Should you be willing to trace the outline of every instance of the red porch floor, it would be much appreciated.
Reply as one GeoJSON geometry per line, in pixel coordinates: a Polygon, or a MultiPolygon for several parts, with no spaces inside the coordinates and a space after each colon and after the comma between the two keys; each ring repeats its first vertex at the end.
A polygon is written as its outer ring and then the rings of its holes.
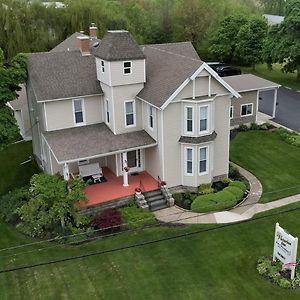
{"type": "Polygon", "coordinates": [[[130,175],[128,176],[129,186],[127,187],[123,187],[123,176],[117,177],[110,169],[103,167],[103,174],[107,181],[105,182],[94,184],[89,186],[84,190],[87,196],[88,202],[86,203],[81,203],[79,207],[87,207],[97,205],[117,199],[134,195],[135,191],[135,188],[140,187],[140,181],[142,181],[143,186],[143,190],[147,192],[158,189],[158,182],[151,176],[145,171],[141,172],[137,175],[134,176],[130,175]]]}

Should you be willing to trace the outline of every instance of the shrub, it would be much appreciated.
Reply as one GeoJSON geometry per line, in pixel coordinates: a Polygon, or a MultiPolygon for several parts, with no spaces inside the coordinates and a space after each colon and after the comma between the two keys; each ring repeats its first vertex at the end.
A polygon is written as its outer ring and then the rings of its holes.
{"type": "Polygon", "coordinates": [[[191,207],[192,201],[191,199],[184,199],[183,204],[182,202],[182,206],[184,209],[188,209],[188,211],[191,207]]]}
{"type": "Polygon", "coordinates": [[[226,191],[230,193],[234,196],[237,201],[239,201],[243,198],[244,192],[243,190],[237,187],[231,186],[229,186],[225,188],[224,191],[226,191]]]}
{"type": "Polygon", "coordinates": [[[147,210],[133,206],[127,206],[119,209],[119,211],[121,214],[123,222],[127,228],[132,229],[145,227],[143,226],[153,224],[155,223],[155,217],[153,213],[147,210]]]}
{"type": "Polygon", "coordinates": [[[119,230],[120,230],[122,223],[122,219],[121,214],[118,210],[113,208],[109,208],[97,214],[96,215],[93,220],[91,224],[94,228],[99,229],[103,229],[103,232],[107,233],[108,232],[115,232],[119,230]]]}
{"type": "Polygon", "coordinates": [[[238,130],[241,131],[248,131],[249,129],[250,128],[246,125],[244,124],[240,124],[242,125],[239,125],[238,130]]]}
{"type": "Polygon", "coordinates": [[[16,223],[20,220],[19,215],[16,211],[17,209],[21,207],[26,203],[28,202],[29,198],[29,192],[27,187],[23,187],[23,188],[16,189],[1,197],[0,200],[0,218],[4,220],[6,222],[12,223],[16,223]]]}
{"type": "Polygon", "coordinates": [[[238,169],[234,166],[230,164],[229,165],[229,178],[234,179],[240,178],[241,177],[239,172],[238,169]]]}
{"type": "Polygon", "coordinates": [[[180,206],[182,205],[183,197],[182,193],[174,193],[173,195],[172,193],[173,199],[174,197],[175,203],[176,205],[180,206]]]}
{"type": "Polygon", "coordinates": [[[237,202],[234,196],[234,195],[227,191],[224,190],[213,194],[201,195],[196,198],[193,202],[191,206],[191,209],[196,212],[207,212],[212,211],[223,210],[231,207],[235,205],[237,202]]]}
{"type": "Polygon", "coordinates": [[[259,130],[260,128],[260,127],[256,122],[255,124],[254,122],[250,124],[250,128],[248,129],[253,130],[259,130]]]}
{"type": "Polygon", "coordinates": [[[276,128],[276,133],[287,143],[293,145],[297,147],[300,147],[300,136],[299,134],[295,132],[291,132],[283,128],[278,128],[277,130],[276,128]]]}
{"type": "Polygon", "coordinates": [[[229,183],[229,187],[236,187],[243,191],[243,193],[245,192],[247,188],[245,184],[246,183],[244,183],[240,181],[233,181],[229,183]]]}
{"type": "Polygon", "coordinates": [[[212,188],[210,184],[202,184],[199,186],[198,193],[201,195],[209,194],[214,193],[214,189],[212,188]]]}

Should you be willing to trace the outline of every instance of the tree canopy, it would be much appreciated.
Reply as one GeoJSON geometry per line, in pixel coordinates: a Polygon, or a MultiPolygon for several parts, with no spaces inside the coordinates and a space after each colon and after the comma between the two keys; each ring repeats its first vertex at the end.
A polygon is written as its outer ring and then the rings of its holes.
{"type": "Polygon", "coordinates": [[[75,232],[83,226],[87,224],[89,221],[86,217],[78,213],[79,209],[77,202],[86,200],[85,194],[83,191],[85,184],[80,180],[75,179],[69,182],[65,181],[58,175],[38,174],[34,174],[30,181],[29,196],[29,201],[17,210],[21,220],[21,222],[18,226],[20,230],[29,235],[34,236],[43,236],[48,233],[55,235],[64,234],[68,232],[75,232]]]}
{"type": "Polygon", "coordinates": [[[288,0],[286,5],[285,12],[285,18],[283,22],[279,25],[272,27],[269,31],[267,40],[264,49],[264,57],[266,62],[270,65],[273,63],[279,63],[283,65],[282,71],[287,72],[297,72],[297,78],[300,82],[300,0],[288,0]]]}
{"type": "Polygon", "coordinates": [[[27,76],[26,65],[27,59],[24,54],[19,54],[14,57],[10,62],[5,61],[3,52],[0,47],[0,149],[15,140],[19,135],[19,130],[16,123],[12,110],[7,106],[7,102],[14,100],[18,97],[17,92],[21,89],[20,84],[25,82],[27,76]]]}

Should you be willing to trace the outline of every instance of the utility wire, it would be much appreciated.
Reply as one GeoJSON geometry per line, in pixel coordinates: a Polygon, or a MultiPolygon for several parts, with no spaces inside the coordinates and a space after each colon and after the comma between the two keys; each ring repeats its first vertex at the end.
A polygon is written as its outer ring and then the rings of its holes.
{"type": "Polygon", "coordinates": [[[196,234],[200,234],[206,232],[219,230],[220,229],[238,225],[244,223],[248,223],[259,220],[264,219],[285,213],[299,210],[300,208],[294,208],[288,210],[267,215],[251,219],[238,222],[231,224],[227,224],[221,225],[217,227],[208,228],[185,233],[163,238],[151,240],[133,244],[127,245],[122,246],[100,251],[97,251],[85,254],[73,256],[66,258],[54,260],[47,261],[39,263],[23,265],[18,267],[4,269],[0,270],[0,274],[5,273],[13,272],[15,271],[34,268],[35,267],[49,265],[69,261],[75,260],[83,258],[111,253],[120,251],[128,249],[136,248],[171,240],[175,240],[179,238],[196,235],[196,234]]]}
{"type": "MultiPolygon", "coordinates": [[[[49,242],[58,241],[69,238],[79,236],[86,235],[91,233],[95,233],[108,230],[110,229],[114,229],[121,226],[117,225],[114,225],[116,226],[111,226],[99,229],[92,230],[88,232],[84,232],[75,234],[62,236],[49,239],[35,242],[32,243],[22,244],[16,246],[4,248],[0,249],[0,252],[18,249],[20,248],[27,247],[44,243],[49,242]]],[[[124,226],[135,224],[136,224],[142,221],[152,220],[152,217],[148,217],[150,218],[139,219],[135,221],[122,224],[124,226]]],[[[187,219],[194,218],[194,216],[184,218],[180,219],[176,219],[168,222],[163,222],[167,224],[185,220],[187,219]]],[[[170,217],[183,214],[187,212],[185,211],[181,211],[183,212],[177,212],[165,215],[166,217],[170,217]]],[[[248,204],[242,204],[238,206],[238,208],[243,207],[251,206],[256,204],[250,203],[248,204]]],[[[199,215],[203,216],[208,215],[215,212],[209,212],[205,213],[199,213],[199,215]]],[[[285,189],[280,189],[282,190],[273,191],[276,192],[287,190],[285,189]]],[[[61,245],[65,245],[66,243],[62,244],[58,244],[61,245]]],[[[232,208],[230,208],[228,211],[232,210],[232,208]]],[[[41,249],[37,249],[37,251],[39,250],[41,249]]]]}

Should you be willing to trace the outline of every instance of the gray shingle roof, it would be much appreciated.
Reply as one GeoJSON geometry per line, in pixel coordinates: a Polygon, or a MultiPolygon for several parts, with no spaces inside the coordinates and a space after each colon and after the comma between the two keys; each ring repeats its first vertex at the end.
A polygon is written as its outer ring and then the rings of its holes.
{"type": "Polygon", "coordinates": [[[87,158],[92,156],[101,155],[128,149],[156,144],[155,140],[143,130],[139,131],[115,135],[111,131],[103,122],[99,124],[91,125],[60,130],[49,132],[45,132],[44,135],[52,150],[59,161],[61,162],[65,161],[78,160],[82,158],[87,158]]]}
{"type": "Polygon", "coordinates": [[[102,40],[97,48],[92,51],[95,56],[108,61],[126,60],[135,59],[144,59],[145,57],[139,46],[128,31],[121,30],[117,31],[108,31],[104,36],[102,40]]]}
{"type": "Polygon", "coordinates": [[[199,144],[212,141],[217,137],[217,133],[214,131],[212,134],[204,136],[196,137],[181,136],[179,140],[180,143],[199,144]]]}
{"type": "Polygon", "coordinates": [[[96,75],[95,57],[92,55],[86,56],[82,56],[79,50],[74,51],[64,52],[54,52],[32,53],[28,55],[28,63],[27,65],[29,77],[36,95],[37,101],[55,99],[98,94],[102,94],[103,93],[96,75]]]}
{"type": "MultiPolygon", "coordinates": [[[[74,33],[59,44],[51,50],[48,52],[61,52],[78,50],[79,46],[78,37],[80,37],[87,36],[87,35],[77,32],[74,33]]],[[[90,48],[96,42],[100,42],[100,40],[98,39],[90,39],[90,48]]]]}
{"type": "Polygon", "coordinates": [[[161,49],[160,46],[144,46],[144,53],[146,57],[146,82],[145,87],[141,90],[137,96],[138,97],[160,108],[166,101],[184,81],[188,78],[204,63],[198,59],[192,58],[161,49]]]}
{"type": "Polygon", "coordinates": [[[242,92],[254,90],[258,90],[271,88],[275,88],[280,87],[280,85],[271,81],[262,78],[254,75],[252,74],[241,74],[243,75],[230,76],[226,77],[222,77],[222,79],[238,92],[242,92]]]}
{"type": "Polygon", "coordinates": [[[18,93],[17,91],[18,97],[18,98],[14,100],[9,102],[9,103],[15,111],[16,110],[21,110],[27,106],[27,98],[26,89],[24,84],[21,85],[21,89],[18,93]]]}

